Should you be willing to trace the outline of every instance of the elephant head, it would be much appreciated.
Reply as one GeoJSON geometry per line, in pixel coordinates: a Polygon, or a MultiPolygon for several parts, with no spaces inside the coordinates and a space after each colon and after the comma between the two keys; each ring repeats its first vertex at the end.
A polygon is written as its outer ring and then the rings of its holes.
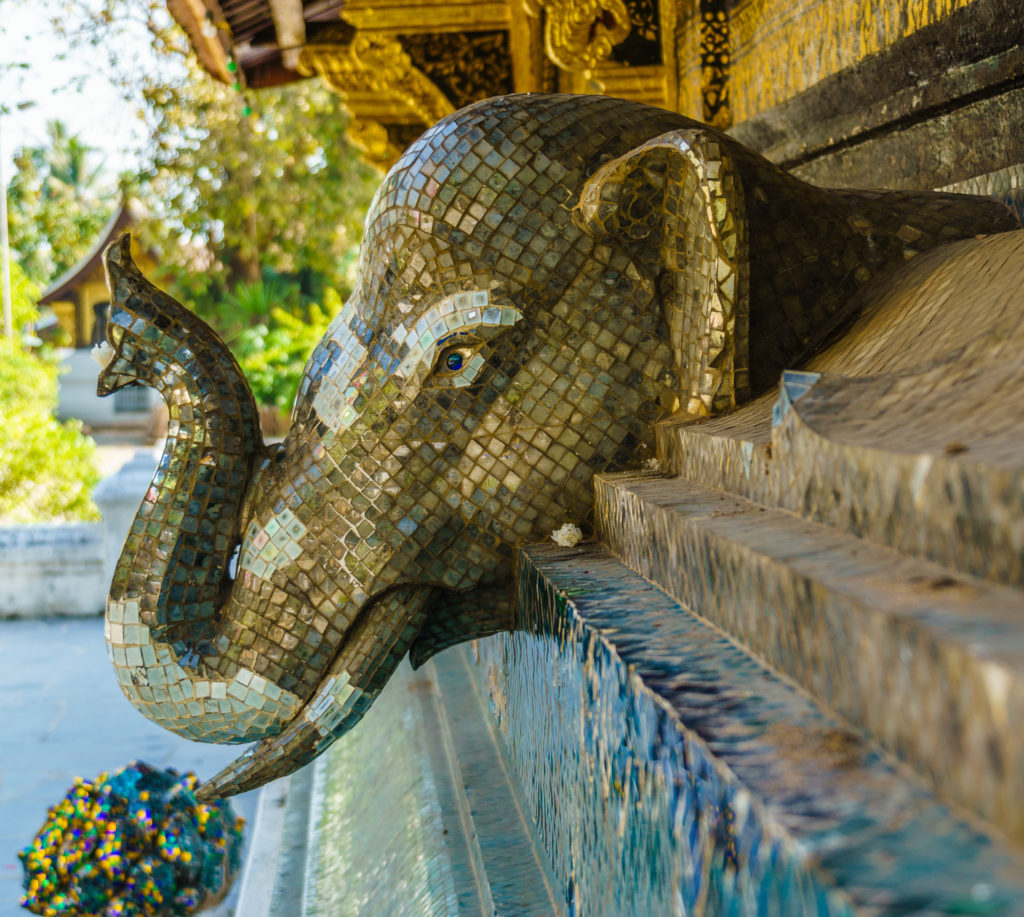
{"type": "Polygon", "coordinates": [[[873,275],[928,244],[999,227],[1006,213],[990,202],[938,196],[828,192],[803,185],[713,130],[669,112],[602,97],[514,96],[481,102],[443,120],[412,145],[384,180],[368,214],[355,291],[309,360],[283,444],[263,446],[251,395],[232,356],[210,329],[139,275],[122,240],[106,255],[112,302],[107,336],[113,351],[98,383],[101,395],[136,380],[161,390],[172,417],[165,452],[130,532],[112,584],[107,614],[108,645],[123,691],[145,715],[197,741],[259,743],[203,787],[207,798],[248,790],[305,764],[358,721],[408,650],[416,663],[448,644],[511,626],[510,595],[515,549],[591,512],[593,473],[638,464],[649,455],[652,425],[662,413],[682,410],[697,418],[733,406],[815,346],[843,320],[851,293],[873,275]]]}

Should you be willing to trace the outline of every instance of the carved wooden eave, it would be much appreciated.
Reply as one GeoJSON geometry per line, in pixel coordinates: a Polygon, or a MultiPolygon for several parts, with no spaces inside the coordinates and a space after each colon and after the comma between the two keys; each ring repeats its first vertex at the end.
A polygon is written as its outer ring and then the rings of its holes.
{"type": "Polygon", "coordinates": [[[232,83],[232,76],[228,69],[228,62],[230,58],[230,34],[218,25],[225,22],[225,18],[216,1],[211,0],[167,0],[168,10],[185,31],[191,45],[204,69],[221,82],[232,83]]]}
{"type": "Polygon", "coordinates": [[[350,139],[364,151],[369,161],[383,168],[390,166],[400,155],[405,146],[396,139],[394,129],[389,133],[388,126],[408,126],[417,133],[454,111],[455,107],[428,77],[417,68],[397,40],[384,34],[359,33],[349,45],[307,45],[298,56],[299,72],[319,75],[331,88],[343,96],[353,119],[349,132],[350,139]]]}

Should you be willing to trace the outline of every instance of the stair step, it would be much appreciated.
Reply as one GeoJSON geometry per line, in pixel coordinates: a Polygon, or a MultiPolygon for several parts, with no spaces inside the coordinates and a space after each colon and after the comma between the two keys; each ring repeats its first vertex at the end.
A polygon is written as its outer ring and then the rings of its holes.
{"type": "Polygon", "coordinates": [[[657,426],[657,449],[666,473],[729,491],[968,574],[999,583],[1024,586],[1024,402],[1014,396],[1024,383],[1024,366],[1019,358],[1024,338],[1024,230],[964,241],[924,254],[862,290],[851,309],[860,315],[838,340],[796,372],[784,372],[778,391],[760,398],[731,413],[696,424],[683,418],[670,419],[657,426]]]}
{"type": "Polygon", "coordinates": [[[626,473],[595,478],[597,524],[601,539],[629,566],[810,692],[817,700],[868,733],[928,778],[944,797],[972,809],[1024,845],[1024,721],[1024,596],[1017,590],[948,571],[943,567],[862,541],[844,532],[720,491],[678,479],[626,473]]]}
{"type": "Polygon", "coordinates": [[[1024,862],[1018,852],[956,815],[892,757],[820,709],[805,693],[755,660],[724,635],[623,564],[602,545],[585,544],[572,548],[532,545],[521,552],[517,611],[522,629],[476,645],[512,763],[535,814],[539,833],[576,914],[850,914],[1024,914],[1024,862]]]}
{"type": "MultiPolygon", "coordinates": [[[[1016,430],[1001,435],[971,435],[942,418],[928,416],[920,400],[913,402],[912,385],[930,386],[916,377],[903,378],[904,400],[921,413],[918,422],[944,431],[934,443],[893,442],[904,432],[892,426],[910,422],[903,414],[882,418],[861,416],[893,393],[894,381],[888,378],[839,378],[826,375],[790,406],[774,428],[770,425],[776,396],[762,398],[734,414],[697,424],[671,419],[657,426],[657,447],[664,471],[710,487],[719,487],[771,507],[781,508],[881,545],[926,559],[963,573],[1005,584],[1024,586],[1024,470],[1013,467],[1023,453],[1008,457],[1016,430]],[[986,438],[991,454],[982,458],[977,440],[986,438]]],[[[1006,391],[1020,388],[1020,378],[1009,383],[996,369],[980,374],[1006,391]]],[[[990,418],[989,427],[996,427],[1000,418],[990,418]]]]}

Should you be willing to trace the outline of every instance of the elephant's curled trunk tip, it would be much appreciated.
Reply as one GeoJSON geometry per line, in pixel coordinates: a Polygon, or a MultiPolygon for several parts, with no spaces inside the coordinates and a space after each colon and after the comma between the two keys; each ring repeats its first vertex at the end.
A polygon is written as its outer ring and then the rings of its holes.
{"type": "Polygon", "coordinates": [[[131,232],[125,232],[107,246],[103,255],[104,265],[109,274],[111,268],[124,270],[135,267],[131,254],[131,232]]]}
{"type": "Polygon", "coordinates": [[[121,267],[132,263],[131,256],[131,232],[122,232],[106,249],[103,253],[103,260],[106,262],[116,264],[121,267]]]}

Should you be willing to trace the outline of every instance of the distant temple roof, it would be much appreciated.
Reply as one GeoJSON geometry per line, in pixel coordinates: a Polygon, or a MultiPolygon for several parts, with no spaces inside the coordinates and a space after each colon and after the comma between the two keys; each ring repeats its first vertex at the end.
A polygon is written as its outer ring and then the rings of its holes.
{"type": "Polygon", "coordinates": [[[77,264],[68,269],[46,290],[38,301],[42,305],[69,299],[75,288],[83,282],[98,268],[102,266],[102,255],[107,246],[123,232],[139,222],[141,214],[138,203],[128,201],[121,204],[101,232],[96,243],[77,264]]]}

